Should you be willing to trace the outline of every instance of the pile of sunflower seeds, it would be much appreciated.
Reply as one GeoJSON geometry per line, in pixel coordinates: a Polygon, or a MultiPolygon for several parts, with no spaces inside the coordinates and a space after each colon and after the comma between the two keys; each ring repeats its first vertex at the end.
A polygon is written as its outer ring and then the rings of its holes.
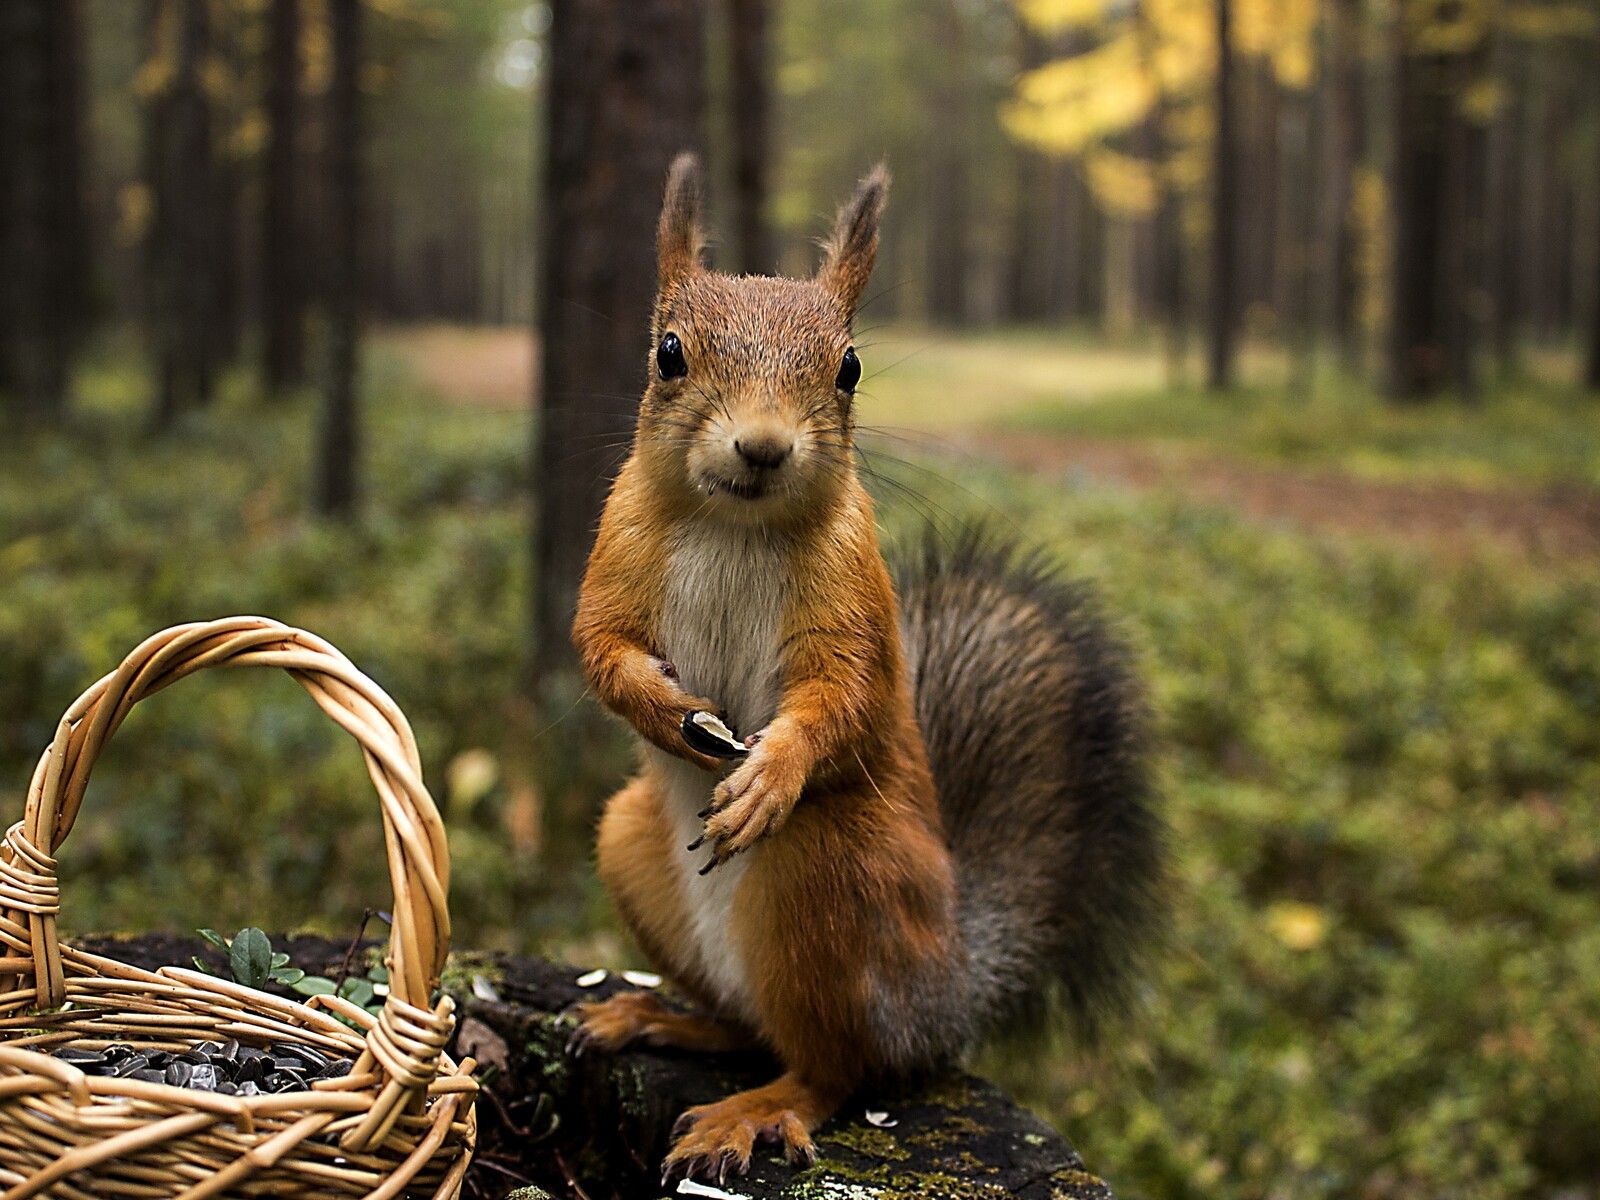
{"type": "Polygon", "coordinates": [[[182,1052],[138,1048],[122,1042],[97,1050],[66,1046],[50,1050],[52,1055],[91,1076],[126,1078],[229,1095],[249,1096],[306,1090],[316,1081],[346,1076],[354,1065],[350,1059],[330,1057],[311,1047],[290,1043],[276,1043],[262,1049],[230,1040],[221,1043],[201,1042],[182,1052]]]}

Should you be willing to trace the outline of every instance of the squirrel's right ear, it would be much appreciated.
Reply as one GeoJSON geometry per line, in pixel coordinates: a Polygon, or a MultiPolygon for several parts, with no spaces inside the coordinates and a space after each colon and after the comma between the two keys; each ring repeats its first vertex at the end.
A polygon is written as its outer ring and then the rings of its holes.
{"type": "Polygon", "coordinates": [[[664,293],[675,283],[699,269],[703,238],[700,226],[700,207],[701,175],[699,160],[694,154],[685,152],[677,156],[669,169],[657,234],[659,290],[664,293]]]}
{"type": "Polygon", "coordinates": [[[848,317],[853,316],[870,277],[876,257],[880,219],[886,203],[889,185],[889,173],[881,162],[860,182],[854,195],[839,211],[833,232],[825,244],[825,258],[816,280],[840,302],[848,317]]]}

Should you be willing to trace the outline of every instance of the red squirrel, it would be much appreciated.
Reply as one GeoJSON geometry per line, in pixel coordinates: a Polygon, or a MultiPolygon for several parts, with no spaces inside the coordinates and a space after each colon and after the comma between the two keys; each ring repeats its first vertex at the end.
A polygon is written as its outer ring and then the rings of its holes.
{"type": "Polygon", "coordinates": [[[810,280],[718,274],[702,266],[698,164],[686,155],[672,165],[658,229],[659,276],[649,366],[634,442],[607,501],[580,594],[573,636],[590,686],[643,739],[641,772],[607,802],[598,832],[598,873],[645,954],[702,1008],[685,1013],[642,991],[580,1007],[576,1050],[646,1044],[712,1052],[764,1044],[784,1065],[778,1080],[683,1113],[663,1175],[745,1173],[757,1140],[777,1141],[794,1163],[814,1160],[812,1134],[862,1083],[924,1072],[953,1060],[987,1034],[1036,1014],[1054,992],[1085,1018],[1123,1003],[1160,905],[1163,830],[1143,770],[1140,701],[1118,644],[1104,631],[1081,589],[1057,580],[1043,561],[978,532],[928,546],[901,566],[898,592],[879,547],[873,504],[854,471],[855,391],[862,375],[851,326],[873,266],[889,180],[880,166],[840,211],[819,272],[810,280]],[[749,749],[736,765],[697,749],[684,734],[697,713],[721,714],[749,749]]]}

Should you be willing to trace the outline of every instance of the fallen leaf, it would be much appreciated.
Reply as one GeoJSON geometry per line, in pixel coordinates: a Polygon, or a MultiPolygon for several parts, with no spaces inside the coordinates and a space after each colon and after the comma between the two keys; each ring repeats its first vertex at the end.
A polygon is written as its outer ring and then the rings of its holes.
{"type": "Polygon", "coordinates": [[[502,1075],[507,1071],[509,1050],[507,1042],[487,1024],[475,1017],[467,1016],[461,1023],[458,1038],[458,1048],[461,1057],[474,1057],[482,1066],[494,1066],[502,1075]]]}

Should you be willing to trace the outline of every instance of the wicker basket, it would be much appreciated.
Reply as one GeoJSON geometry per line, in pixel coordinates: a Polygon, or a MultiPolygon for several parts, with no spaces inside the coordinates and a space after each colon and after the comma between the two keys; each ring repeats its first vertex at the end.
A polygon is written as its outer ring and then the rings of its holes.
{"type": "Polygon", "coordinates": [[[456,1197],[475,1142],[473,1061],[455,1064],[443,1051],[454,1025],[452,1000],[434,997],[448,950],[448,852],[441,819],[423,783],[414,736],[396,705],[331,645],[306,632],[255,616],[173,627],[150,638],[70,706],[33,776],[23,820],[8,829],[0,846],[0,1182],[5,1200],[44,1195],[96,1200],[117,1197],[307,1196],[456,1197]],[[200,669],[217,666],[281,667],[302,684],[325,713],[358,740],[380,800],[395,905],[388,961],[391,988],[379,1018],[336,996],[293,1003],[192,970],[169,966],[153,973],[60,944],[57,932],[58,896],[55,853],[72,828],[96,757],[137,701],[200,669]],[[69,1045],[96,1050],[116,1042],[172,1051],[230,1039],[254,1046],[293,1042],[354,1060],[349,1074],[288,1093],[232,1096],[130,1079],[92,1077],[41,1050],[69,1045]],[[332,1014],[357,1023],[364,1037],[332,1014]]]}

